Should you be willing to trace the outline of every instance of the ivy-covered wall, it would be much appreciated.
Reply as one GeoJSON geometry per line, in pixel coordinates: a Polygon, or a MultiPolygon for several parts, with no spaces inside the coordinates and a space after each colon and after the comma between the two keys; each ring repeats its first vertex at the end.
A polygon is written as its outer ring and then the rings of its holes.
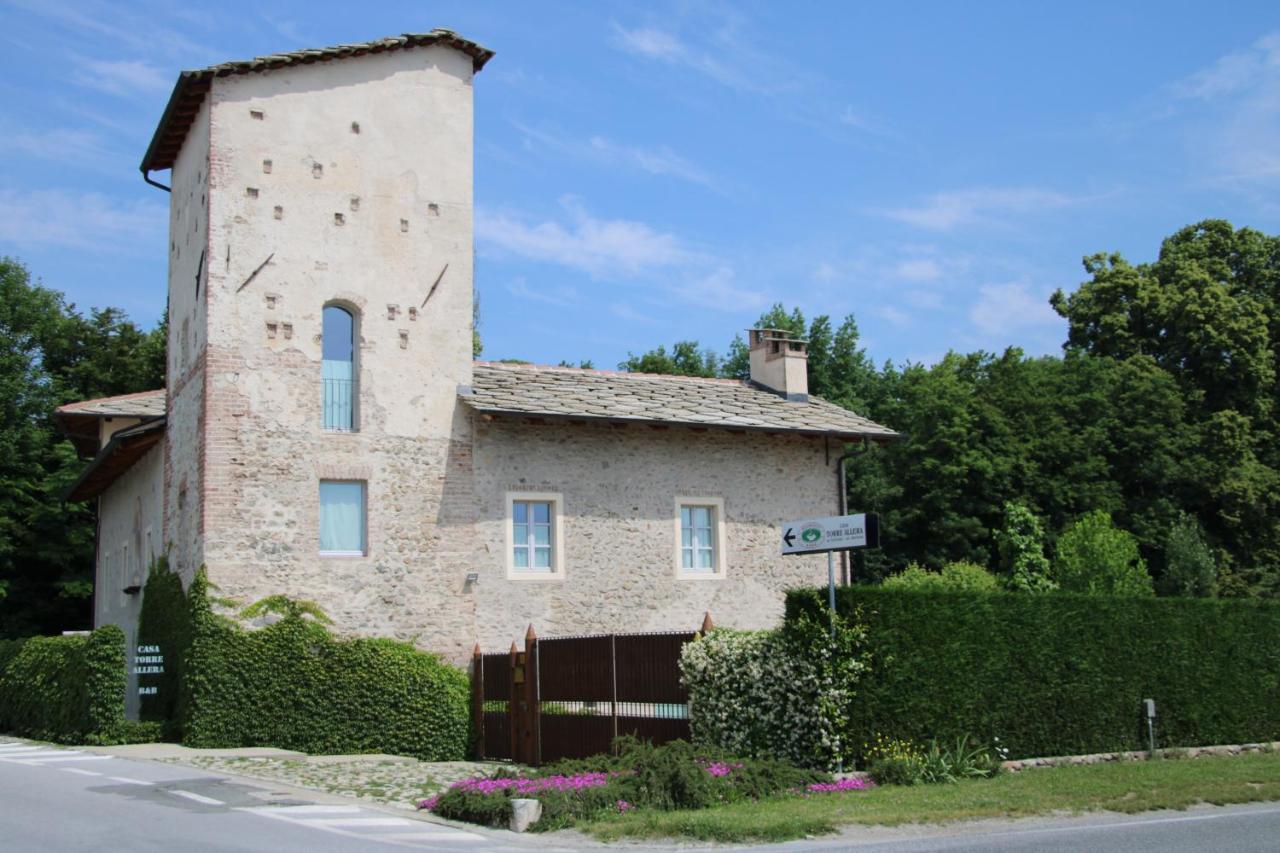
{"type": "MultiPolygon", "coordinates": [[[[878,734],[921,740],[969,735],[987,743],[997,736],[1013,757],[1066,755],[1147,748],[1140,700],[1153,697],[1158,708],[1157,733],[1159,746],[1186,746],[1280,740],[1280,605],[1261,601],[1000,593],[919,592],[856,586],[838,590],[837,610],[852,622],[864,624],[871,668],[861,675],[844,712],[846,742],[861,746],[878,734]]],[[[787,597],[787,619],[819,617],[826,608],[825,590],[796,590],[787,597]]]]}
{"type": "Polygon", "coordinates": [[[272,746],[314,753],[388,753],[413,756],[425,760],[464,760],[470,739],[469,684],[466,674],[405,643],[384,639],[334,638],[320,621],[314,608],[273,597],[279,621],[251,631],[214,612],[202,572],[189,589],[191,643],[183,655],[181,691],[175,707],[185,745],[196,747],[272,746]]]}
{"type": "Polygon", "coordinates": [[[62,743],[114,743],[129,738],[124,716],[124,702],[126,685],[125,636],[119,627],[108,625],[97,629],[87,636],[34,637],[18,641],[6,641],[0,649],[0,729],[20,735],[62,743]]]}

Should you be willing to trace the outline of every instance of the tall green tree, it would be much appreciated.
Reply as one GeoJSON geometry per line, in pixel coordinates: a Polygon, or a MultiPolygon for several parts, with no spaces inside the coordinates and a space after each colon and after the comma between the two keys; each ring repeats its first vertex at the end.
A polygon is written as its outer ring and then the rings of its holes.
{"type": "Polygon", "coordinates": [[[1069,525],[1058,539],[1053,564],[1054,578],[1063,591],[1097,595],[1139,596],[1154,594],[1152,581],[1145,562],[1140,556],[1137,541],[1131,534],[1116,527],[1105,510],[1093,510],[1069,525]]]}
{"type": "Polygon", "coordinates": [[[61,493],[78,475],[84,464],[57,431],[51,417],[55,407],[70,401],[163,387],[164,375],[164,328],[142,331],[115,309],[99,309],[83,315],[59,293],[32,281],[27,269],[14,258],[0,258],[0,590],[0,636],[14,636],[89,626],[88,598],[92,590],[94,517],[91,505],[62,503],[61,493]]]}

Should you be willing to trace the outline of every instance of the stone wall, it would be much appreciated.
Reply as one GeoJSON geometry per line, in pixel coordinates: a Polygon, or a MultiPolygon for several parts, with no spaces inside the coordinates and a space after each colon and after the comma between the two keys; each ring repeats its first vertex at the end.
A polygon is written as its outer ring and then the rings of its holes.
{"type": "Polygon", "coordinates": [[[644,425],[540,424],[498,419],[479,423],[475,433],[476,526],[478,583],[474,591],[478,636],[486,650],[502,650],[532,623],[541,636],[610,631],[694,630],[709,610],[718,626],[748,629],[772,627],[780,623],[785,589],[826,582],[826,557],[780,557],[779,523],[807,516],[835,515],[835,455],[828,462],[821,438],[644,425]],[[564,574],[560,580],[509,579],[506,564],[505,496],[509,492],[543,492],[563,495],[564,574]],[[719,497],[724,503],[726,573],[722,579],[682,579],[676,574],[676,496],[719,497]]]}
{"type": "MultiPolygon", "coordinates": [[[[94,603],[94,628],[113,623],[125,631],[127,651],[133,649],[142,595],[124,593],[125,587],[145,585],[149,565],[162,550],[164,449],[158,445],[150,450],[100,496],[94,603]]],[[[136,678],[130,666],[126,699],[126,714],[136,719],[138,704],[136,678]]]]}

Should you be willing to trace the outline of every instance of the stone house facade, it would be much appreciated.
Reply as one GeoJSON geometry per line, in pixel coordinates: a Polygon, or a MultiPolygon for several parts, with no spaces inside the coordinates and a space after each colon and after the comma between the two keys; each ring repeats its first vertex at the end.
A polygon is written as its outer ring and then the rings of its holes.
{"type": "Polygon", "coordinates": [[[846,442],[891,440],[892,431],[806,394],[804,344],[765,330],[752,330],[750,382],[474,362],[472,355],[472,85],[491,52],[446,30],[278,56],[182,73],[143,162],[144,176],[169,169],[170,208],[168,381],[156,392],[64,406],[58,420],[91,462],[69,496],[99,501],[96,620],[132,627],[146,567],[162,550],[187,582],[202,565],[223,594],[248,602],[277,593],[316,600],[344,632],[400,637],[462,661],[475,643],[503,649],[532,622],[541,634],[688,628],[710,610],[718,623],[751,629],[776,622],[785,588],[825,580],[823,558],[779,558],[778,525],[787,519],[837,514],[836,465],[846,442]]]}

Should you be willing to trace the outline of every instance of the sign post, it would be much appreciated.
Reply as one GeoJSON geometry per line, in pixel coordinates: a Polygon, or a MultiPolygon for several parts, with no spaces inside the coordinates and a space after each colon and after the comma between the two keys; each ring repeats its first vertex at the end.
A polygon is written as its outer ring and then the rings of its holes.
{"type": "Polygon", "coordinates": [[[828,556],[828,601],[832,616],[831,632],[834,638],[836,605],[835,593],[834,552],[880,547],[879,516],[873,512],[850,515],[797,520],[783,525],[781,552],[783,556],[826,552],[828,556]]]}

